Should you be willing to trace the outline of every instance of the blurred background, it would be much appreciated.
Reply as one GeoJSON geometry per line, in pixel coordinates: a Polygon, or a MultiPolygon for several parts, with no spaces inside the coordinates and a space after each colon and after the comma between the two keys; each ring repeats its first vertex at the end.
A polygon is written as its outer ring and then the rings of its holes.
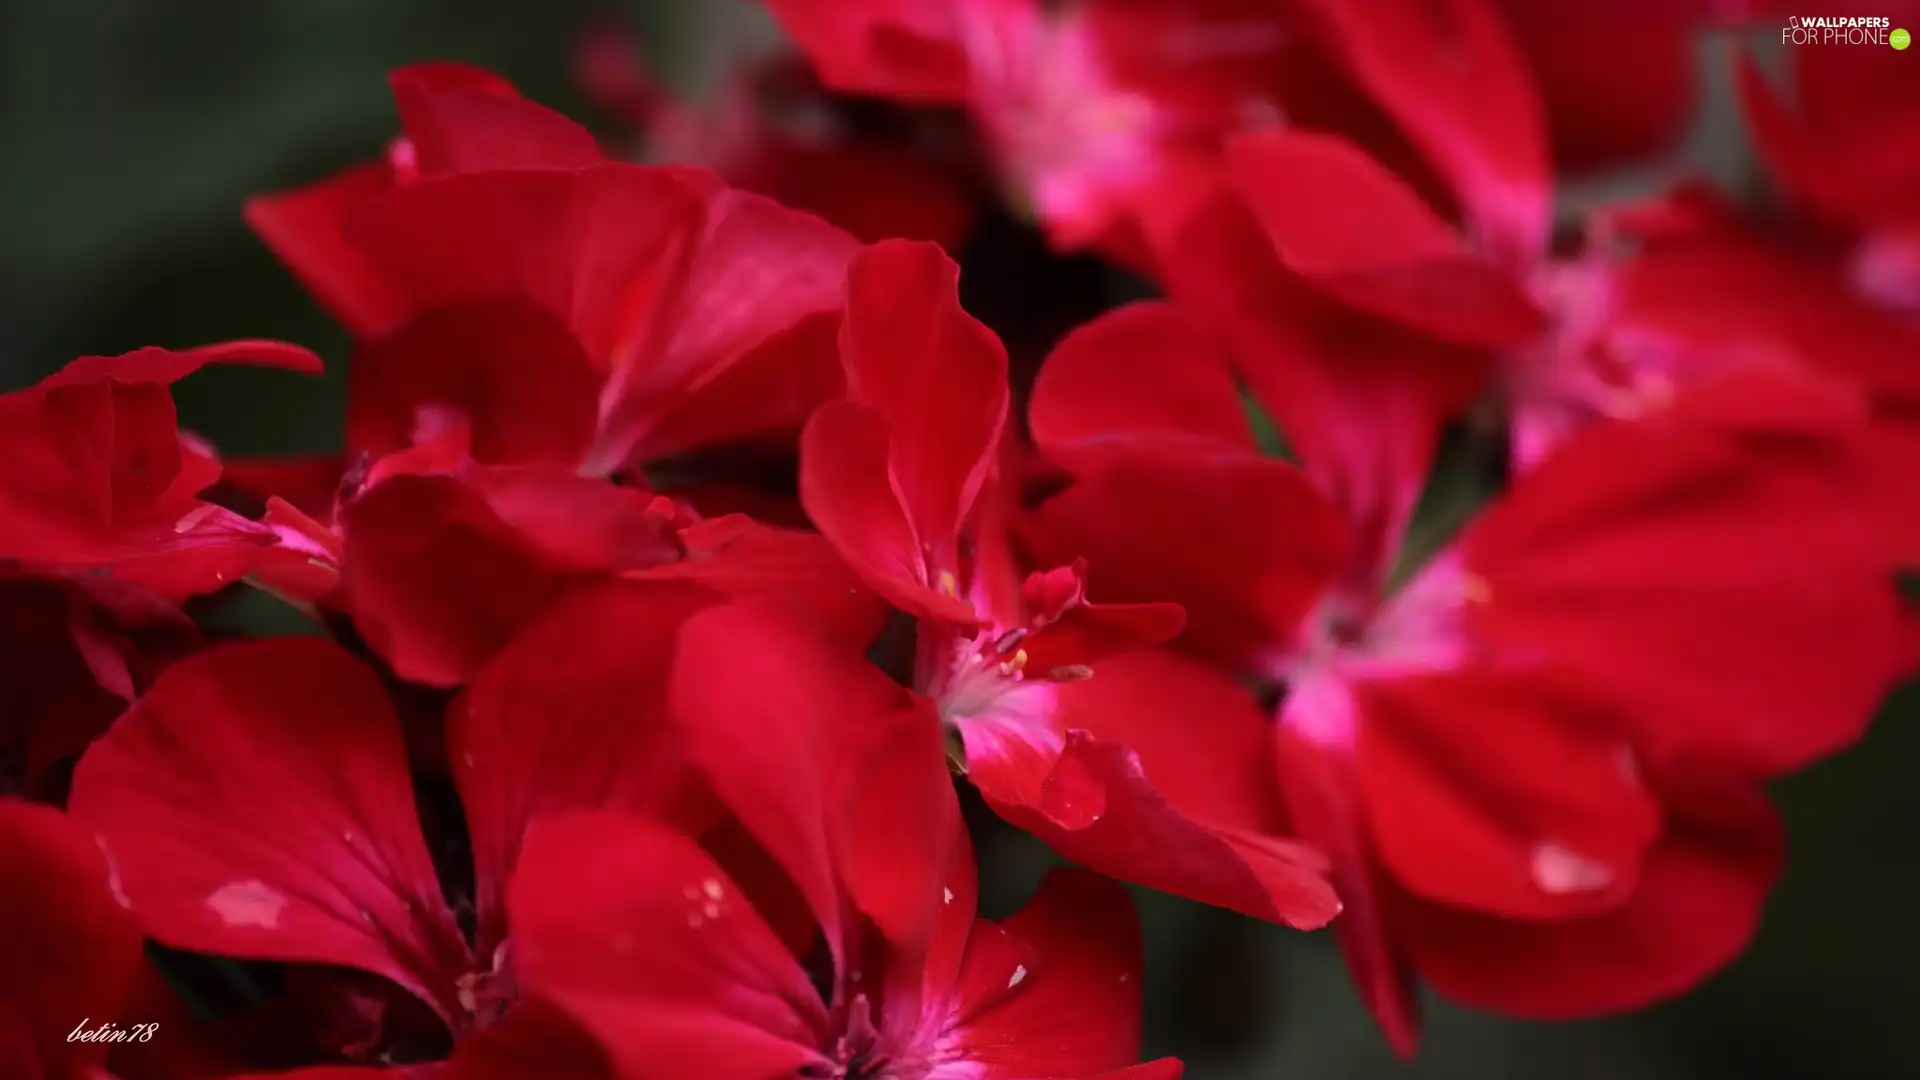
{"type": "MultiPolygon", "coordinates": [[[[650,67],[694,94],[766,30],[734,0],[177,0],[0,0],[0,391],[28,384],[75,356],[248,337],[277,337],[314,347],[334,366],[321,380],[248,370],[210,370],[177,390],[183,423],[233,454],[327,449],[337,441],[347,341],[242,226],[238,208],[249,194],[299,183],[380,151],[396,129],[383,75],[392,67],[424,59],[468,60],[500,71],[536,100],[588,117],[569,70],[577,35],[594,17],[616,14],[634,26],[650,67]]],[[[1522,1025],[1429,1003],[1428,1042],[1417,1064],[1395,1063],[1351,992],[1329,937],[1285,932],[1158,895],[1140,896],[1148,943],[1147,1051],[1184,1057],[1193,1080],[1432,1078],[1580,1080],[1829,1078],[1907,1080],[1920,1076],[1920,758],[1920,692],[1899,694],[1865,744],[1792,780],[1777,791],[1790,823],[1791,862],[1758,941],[1744,959],[1687,999],[1633,1018],[1601,1023],[1522,1025]]],[[[1579,202],[1684,166],[1741,186],[1754,175],[1729,106],[1722,42],[1706,41],[1701,118],[1677,157],[1572,195],[1579,202]]],[[[1019,839],[993,834],[983,848],[1004,909],[1020,900],[1046,859],[1019,839]]],[[[1058,270],[1085,283],[1084,266],[1058,270]]]]}

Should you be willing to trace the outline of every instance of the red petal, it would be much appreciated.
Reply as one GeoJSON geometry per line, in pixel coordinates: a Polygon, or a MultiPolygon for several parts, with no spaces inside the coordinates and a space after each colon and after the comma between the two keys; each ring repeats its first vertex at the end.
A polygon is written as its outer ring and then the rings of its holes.
{"type": "Polygon", "coordinates": [[[1789,194],[1825,218],[1857,230],[1920,211],[1912,181],[1920,167],[1920,142],[1905,134],[1920,106],[1898,51],[1849,50],[1846,56],[1830,56],[1832,50],[1818,47],[1791,49],[1801,115],[1794,115],[1748,51],[1740,53],[1736,74],[1747,122],[1759,151],[1777,181],[1789,194]]]}
{"type": "Polygon", "coordinates": [[[552,1001],[596,1035],[621,1073],[687,1080],[710,1075],[784,1077],[819,1061],[816,1042],[825,1022],[822,1005],[807,976],[730,877],[692,841],[645,819],[597,812],[555,819],[532,830],[522,854],[508,899],[519,974],[527,990],[552,1001]]]}
{"type": "Polygon", "coordinates": [[[1566,1019],[1635,1010],[1687,991],[1742,952],[1756,930],[1764,900],[1781,872],[1783,837],[1779,818],[1761,795],[1744,789],[1708,787],[1667,793],[1673,818],[1667,834],[1649,855],[1634,896],[1625,907],[1604,916],[1571,922],[1533,923],[1498,920],[1428,905],[1413,906],[1403,915],[1407,945],[1423,975],[1443,994],[1463,1003],[1531,1019],[1566,1019]]]}
{"type": "Polygon", "coordinates": [[[1228,455],[1257,453],[1258,447],[1232,379],[1230,358],[1207,324],[1188,309],[1168,303],[1143,303],[1117,309],[1075,329],[1051,352],[1035,384],[1029,418],[1034,441],[1052,460],[1074,472],[1087,472],[1116,457],[1153,454],[1161,450],[1228,455]]]}
{"type": "Polygon", "coordinates": [[[101,833],[148,935],[173,947],[236,957],[338,965],[383,975],[451,1017],[459,1010],[453,981],[472,967],[468,951],[443,897],[418,821],[400,727],[376,676],[337,647],[317,639],[288,637],[219,648],[175,664],[83,758],[73,780],[72,813],[101,833]]]}
{"type": "Polygon", "coordinates": [[[587,168],[604,160],[597,142],[589,131],[558,113],[522,98],[507,81],[482,69],[454,63],[428,63],[404,67],[392,73],[389,80],[407,138],[422,178],[490,170],[587,168]]]}
{"type": "Polygon", "coordinates": [[[594,457],[610,461],[649,461],[731,440],[797,431],[816,405],[839,395],[843,379],[830,341],[842,309],[847,267],[858,249],[851,236],[811,216],[793,211],[760,196],[714,186],[709,177],[703,230],[670,278],[656,283],[645,313],[645,336],[616,358],[620,366],[603,404],[604,430],[594,457]]]}
{"type": "Polygon", "coordinates": [[[970,83],[966,55],[957,40],[957,28],[949,11],[929,0],[855,0],[823,4],[807,0],[769,0],[767,6],[786,32],[811,59],[822,80],[838,91],[924,102],[949,103],[964,100],[970,83]]]}
{"type": "Polygon", "coordinates": [[[638,303],[680,255],[705,194],[680,171],[602,164],[582,171],[507,171],[472,174],[406,185],[356,206],[344,226],[350,240],[410,297],[417,311],[484,298],[520,296],[545,309],[570,330],[598,363],[608,364],[634,341],[638,303]]]}
{"type": "Polygon", "coordinates": [[[1321,1],[1313,5],[1327,24],[1354,75],[1449,180],[1492,251],[1509,266],[1525,265],[1542,254],[1549,236],[1553,193],[1542,101],[1527,64],[1492,0],[1366,0],[1362,3],[1321,1]]]}
{"type": "Polygon", "coordinates": [[[109,1045],[67,1041],[76,1023],[88,1027],[121,1020],[142,964],[140,928],[119,890],[115,870],[92,835],[55,810],[10,799],[0,800],[0,917],[7,929],[0,950],[0,1065],[8,1064],[13,1054],[24,1053],[24,1061],[13,1061],[14,1075],[60,1077],[89,1075],[104,1062],[109,1045]],[[23,1041],[18,1047],[8,1045],[8,1035],[23,1041]]]}
{"type": "Polygon", "coordinates": [[[709,810],[675,745],[665,709],[673,642],[682,622],[709,599],[695,591],[610,583],[566,596],[525,627],[482,671],[448,715],[447,752],[466,814],[475,866],[480,953],[505,940],[505,917],[500,905],[526,830],[537,820],[563,811],[601,809],[640,812],[699,831],[709,810]]]}
{"type": "Polygon", "coordinates": [[[271,531],[193,496],[218,476],[218,466],[183,446],[167,386],[142,376],[200,366],[204,358],[152,350],[115,358],[86,358],[37,387],[0,397],[0,545],[0,556],[60,570],[110,572],[119,582],[177,600],[213,590],[244,575],[264,547],[275,542],[271,531]],[[128,382],[111,375],[124,359],[128,382]]]}
{"type": "Polygon", "coordinates": [[[384,276],[377,266],[346,240],[341,230],[343,218],[358,204],[395,186],[392,170],[385,162],[358,165],[309,186],[247,200],[242,213],[249,227],[300,280],[325,309],[355,334],[376,334],[396,326],[414,310],[404,290],[384,276]]]}
{"type": "Polygon", "coordinates": [[[1378,858],[1402,885],[1427,899],[1516,919],[1542,919],[1594,914],[1618,906],[1635,888],[1641,856],[1657,837],[1661,826],[1658,799],[1640,782],[1626,737],[1606,730],[1606,718],[1519,678],[1464,674],[1376,681],[1362,691],[1366,716],[1357,729],[1356,772],[1378,858]]]}
{"type": "Polygon", "coordinates": [[[324,364],[314,353],[300,346],[272,340],[243,339],[183,350],[148,347],[115,356],[78,357],[39,385],[46,388],[92,383],[110,379],[125,383],[150,382],[171,385],[212,364],[232,364],[282,369],[315,376],[324,372],[324,364]]]}
{"type": "Polygon", "coordinates": [[[963,1017],[954,1032],[955,1050],[986,1077],[1089,1076],[1135,1064],[1140,1052],[1141,945],[1138,924],[1130,897],[1120,886],[1087,872],[1064,869],[1052,871],[1026,906],[1000,924],[1034,963],[992,972],[993,982],[981,988],[1000,997],[984,1009],[964,998],[956,1004],[963,1017]]]}
{"type": "Polygon", "coordinates": [[[430,685],[455,686],[467,681],[558,589],[562,574],[543,559],[528,538],[501,519],[479,494],[451,477],[400,476],[380,483],[358,498],[345,512],[346,553],[341,579],[348,607],[361,634],[401,678],[430,685]]]}
{"type": "Polygon", "coordinates": [[[977,621],[971,605],[948,589],[938,589],[921,540],[888,478],[890,439],[885,417],[875,408],[853,402],[836,402],[820,408],[801,435],[800,495],[810,518],[865,583],[893,604],[921,619],[965,625],[977,621]]]}
{"type": "Polygon", "coordinates": [[[862,586],[827,539],[813,533],[767,526],[739,513],[704,520],[681,530],[678,539],[685,549],[684,558],[646,569],[626,571],[622,576],[633,580],[689,582],[733,598],[789,604],[796,612],[814,620],[832,637],[863,648],[880,634],[889,615],[884,605],[862,586]]]}
{"type": "Polygon", "coordinates": [[[793,208],[817,214],[868,244],[895,238],[935,242],[950,251],[958,251],[971,234],[978,213],[968,181],[912,147],[896,145],[881,138],[858,139],[822,147],[803,140],[776,141],[772,136],[749,163],[727,169],[730,179],[793,208]]]}
{"type": "Polygon", "coordinates": [[[1411,189],[1348,141],[1332,136],[1273,129],[1239,137],[1228,149],[1237,182],[1283,263],[1347,304],[1461,343],[1502,347],[1522,343],[1542,329],[1542,315],[1506,271],[1476,254],[1411,189]]]}
{"type": "Polygon", "coordinates": [[[1345,569],[1350,542],[1345,523],[1297,469],[1273,460],[1162,459],[1113,467],[1081,481],[1043,506],[1025,534],[1042,565],[1084,556],[1091,570],[1090,591],[1114,601],[1176,601],[1187,611],[1188,627],[1182,642],[1237,664],[1254,665],[1291,640],[1303,616],[1329,582],[1345,569]]]}
{"type": "Polygon", "coordinates": [[[1103,604],[1079,603],[1061,617],[1025,639],[1020,648],[1027,653],[1027,670],[1041,676],[1064,667],[1093,664],[1106,658],[1165,643],[1178,635],[1185,627],[1185,612],[1176,604],[1103,604]]]}
{"type": "Polygon", "coordinates": [[[1148,652],[1103,662],[1091,680],[1060,687],[1056,726],[1067,731],[1066,742],[1037,806],[995,801],[996,812],[1040,837],[1067,858],[1111,876],[1275,922],[1305,928],[1322,926],[1340,910],[1340,903],[1322,877],[1323,866],[1315,854],[1275,836],[1278,808],[1267,763],[1270,727],[1246,695],[1226,679],[1169,653],[1148,652]],[[1046,814],[1053,788],[1069,784],[1099,796],[1090,813],[1077,820],[1046,814]]]}
{"type": "Polygon", "coordinates": [[[1863,420],[1855,398],[1815,379],[1761,371],[1727,376],[1685,393],[1662,415],[1592,427],[1542,462],[1473,525],[1464,540],[1470,568],[1487,586],[1487,599],[1469,609],[1470,628],[1502,656],[1545,667],[1591,701],[1620,708],[1655,761],[1695,757],[1763,776],[1784,773],[1857,740],[1893,682],[1906,674],[1900,614],[1883,539],[1861,509],[1864,483],[1856,453],[1863,420]]]}
{"type": "Polygon", "coordinates": [[[446,1063],[444,1072],[432,1080],[524,1080],[532,1075],[544,1080],[608,1080],[613,1073],[599,1042],[551,1003],[539,998],[522,998],[495,1027],[475,1029],[456,1041],[452,1057],[446,1063]]]}
{"type": "MultiPolygon", "coordinates": [[[[1331,880],[1345,906],[1334,926],[1344,958],[1363,1001],[1397,1055],[1410,1059],[1419,1045],[1422,1024],[1412,971],[1395,928],[1389,928],[1385,903],[1393,887],[1378,870],[1371,847],[1350,753],[1304,735],[1297,711],[1308,703],[1297,686],[1283,707],[1276,756],[1279,789],[1285,796],[1287,811],[1299,835],[1324,850],[1332,862],[1331,880]]],[[[1333,695],[1312,702],[1320,709],[1342,709],[1351,720],[1354,702],[1344,686],[1332,683],[1322,687],[1333,695]]]]}
{"type": "Polygon", "coordinates": [[[1594,169],[1652,158],[1671,150],[1683,136],[1696,109],[1698,83],[1695,56],[1699,28],[1688,20],[1648,18],[1614,12],[1579,13],[1563,7],[1522,0],[1506,0],[1502,5],[1538,79],[1545,105],[1555,164],[1562,170],[1594,169]]]}
{"type": "Polygon", "coordinates": [[[509,297],[436,309],[410,321],[391,334],[362,341],[349,368],[347,454],[387,455],[422,441],[423,428],[435,411],[452,410],[472,423],[472,453],[477,461],[502,464],[551,463],[575,466],[583,459],[596,430],[602,373],[567,327],[541,308],[509,297]]]}
{"type": "Polygon", "coordinates": [[[836,950],[841,944],[840,887],[836,884],[830,823],[843,798],[839,780],[844,750],[858,743],[859,731],[900,710],[904,691],[850,650],[844,650],[775,613],[730,604],[695,614],[682,630],[671,690],[671,707],[687,751],[720,796],[799,887],[836,950]]]}
{"type": "Polygon", "coordinates": [[[1353,526],[1360,559],[1377,574],[1385,574],[1398,554],[1412,516],[1425,489],[1446,421],[1462,413],[1481,389],[1489,370],[1485,354],[1440,343],[1397,326],[1347,313],[1298,317],[1263,317],[1240,326],[1239,368],[1259,402],[1270,412],[1301,461],[1353,526]]]}
{"type": "Polygon", "coordinates": [[[957,290],[959,269],[937,246],[921,242],[888,241],[861,252],[848,272],[846,318],[840,338],[850,397],[877,410],[885,417],[889,439],[889,478],[920,540],[939,558],[953,541],[977,498],[996,455],[1009,408],[1006,350],[992,332],[961,309],[957,290]]]}
{"type": "Polygon", "coordinates": [[[901,954],[916,955],[927,946],[943,908],[942,893],[960,859],[971,857],[945,761],[943,730],[931,704],[921,699],[908,708],[849,727],[852,737],[834,778],[839,810],[829,827],[835,862],[849,896],[901,954]]]}

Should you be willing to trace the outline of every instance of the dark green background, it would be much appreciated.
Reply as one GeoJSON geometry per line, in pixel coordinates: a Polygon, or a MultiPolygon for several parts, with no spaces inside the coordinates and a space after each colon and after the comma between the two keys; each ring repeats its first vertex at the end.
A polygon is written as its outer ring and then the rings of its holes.
{"type": "MultiPolygon", "coordinates": [[[[254,336],[287,338],[317,348],[336,368],[321,381],[254,371],[205,373],[178,391],[183,421],[233,453],[327,448],[336,437],[345,340],[242,227],[237,210],[247,194],[307,179],[380,149],[393,130],[383,72],[404,62],[445,57],[487,63],[536,97],[578,113],[581,103],[567,83],[567,52],[579,22],[605,7],[578,0],[152,0],[0,0],[0,389],[23,385],[75,355],[254,336]]],[[[1567,1025],[1522,1025],[1434,1006],[1426,1051],[1416,1066],[1396,1066],[1357,1006],[1326,938],[1283,932],[1157,896],[1142,896],[1149,946],[1149,1051],[1186,1056],[1191,1076],[1355,1080],[1376,1077],[1534,1078],[1909,1078],[1920,1076],[1920,792],[1913,780],[1920,747],[1910,708],[1891,710],[1865,745],[1781,787],[1791,827],[1792,863],[1757,944],[1743,961],[1687,1000],[1626,1021],[1567,1025]]],[[[707,27],[734,14],[721,0],[627,8],[645,28],[649,53],[690,80],[719,56],[707,27]]],[[[1745,173],[1726,124],[1714,123],[1692,155],[1724,176],[1745,173]]],[[[1005,892],[1025,887],[1030,851],[989,849],[1005,892]]]]}

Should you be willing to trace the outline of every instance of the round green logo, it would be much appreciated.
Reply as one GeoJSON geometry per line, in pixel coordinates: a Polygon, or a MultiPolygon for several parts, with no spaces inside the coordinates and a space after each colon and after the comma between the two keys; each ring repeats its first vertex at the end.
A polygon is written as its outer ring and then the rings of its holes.
{"type": "Polygon", "coordinates": [[[1908,48],[1911,42],[1911,36],[1906,29],[1894,29],[1889,36],[1890,43],[1895,50],[1904,50],[1908,48]]]}

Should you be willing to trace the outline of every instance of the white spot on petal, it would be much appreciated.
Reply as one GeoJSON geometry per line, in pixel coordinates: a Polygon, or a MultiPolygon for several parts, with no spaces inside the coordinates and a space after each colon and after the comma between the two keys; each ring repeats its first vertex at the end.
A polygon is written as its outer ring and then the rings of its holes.
{"type": "Polygon", "coordinates": [[[705,917],[709,919],[719,919],[721,912],[718,903],[710,901],[703,905],[702,911],[705,917]]]}
{"type": "Polygon", "coordinates": [[[1007,985],[1008,990],[1018,986],[1026,977],[1028,972],[1024,965],[1016,965],[1007,985]]]}
{"type": "Polygon", "coordinates": [[[945,888],[943,891],[945,904],[951,904],[954,899],[954,892],[949,888],[945,888]]]}
{"type": "Polygon", "coordinates": [[[183,534],[190,531],[219,511],[219,507],[211,504],[206,504],[198,507],[181,517],[174,525],[174,533],[183,534]]]}
{"type": "Polygon", "coordinates": [[[1536,847],[1532,854],[1530,872],[1535,885],[1548,894],[1561,895],[1599,891],[1612,884],[1615,876],[1609,867],[1554,842],[1547,842],[1536,847]]]}
{"type": "Polygon", "coordinates": [[[707,897],[714,900],[720,899],[724,893],[719,881],[714,878],[708,878],[702,884],[702,889],[707,897]]]}
{"type": "Polygon", "coordinates": [[[239,928],[276,929],[288,902],[286,896],[256,879],[226,883],[207,898],[206,907],[229,927],[239,928]]]}
{"type": "Polygon", "coordinates": [[[95,841],[102,854],[107,871],[107,883],[111,894],[116,902],[125,909],[131,910],[133,906],[125,890],[116,865],[103,840],[96,837],[95,841]]]}

